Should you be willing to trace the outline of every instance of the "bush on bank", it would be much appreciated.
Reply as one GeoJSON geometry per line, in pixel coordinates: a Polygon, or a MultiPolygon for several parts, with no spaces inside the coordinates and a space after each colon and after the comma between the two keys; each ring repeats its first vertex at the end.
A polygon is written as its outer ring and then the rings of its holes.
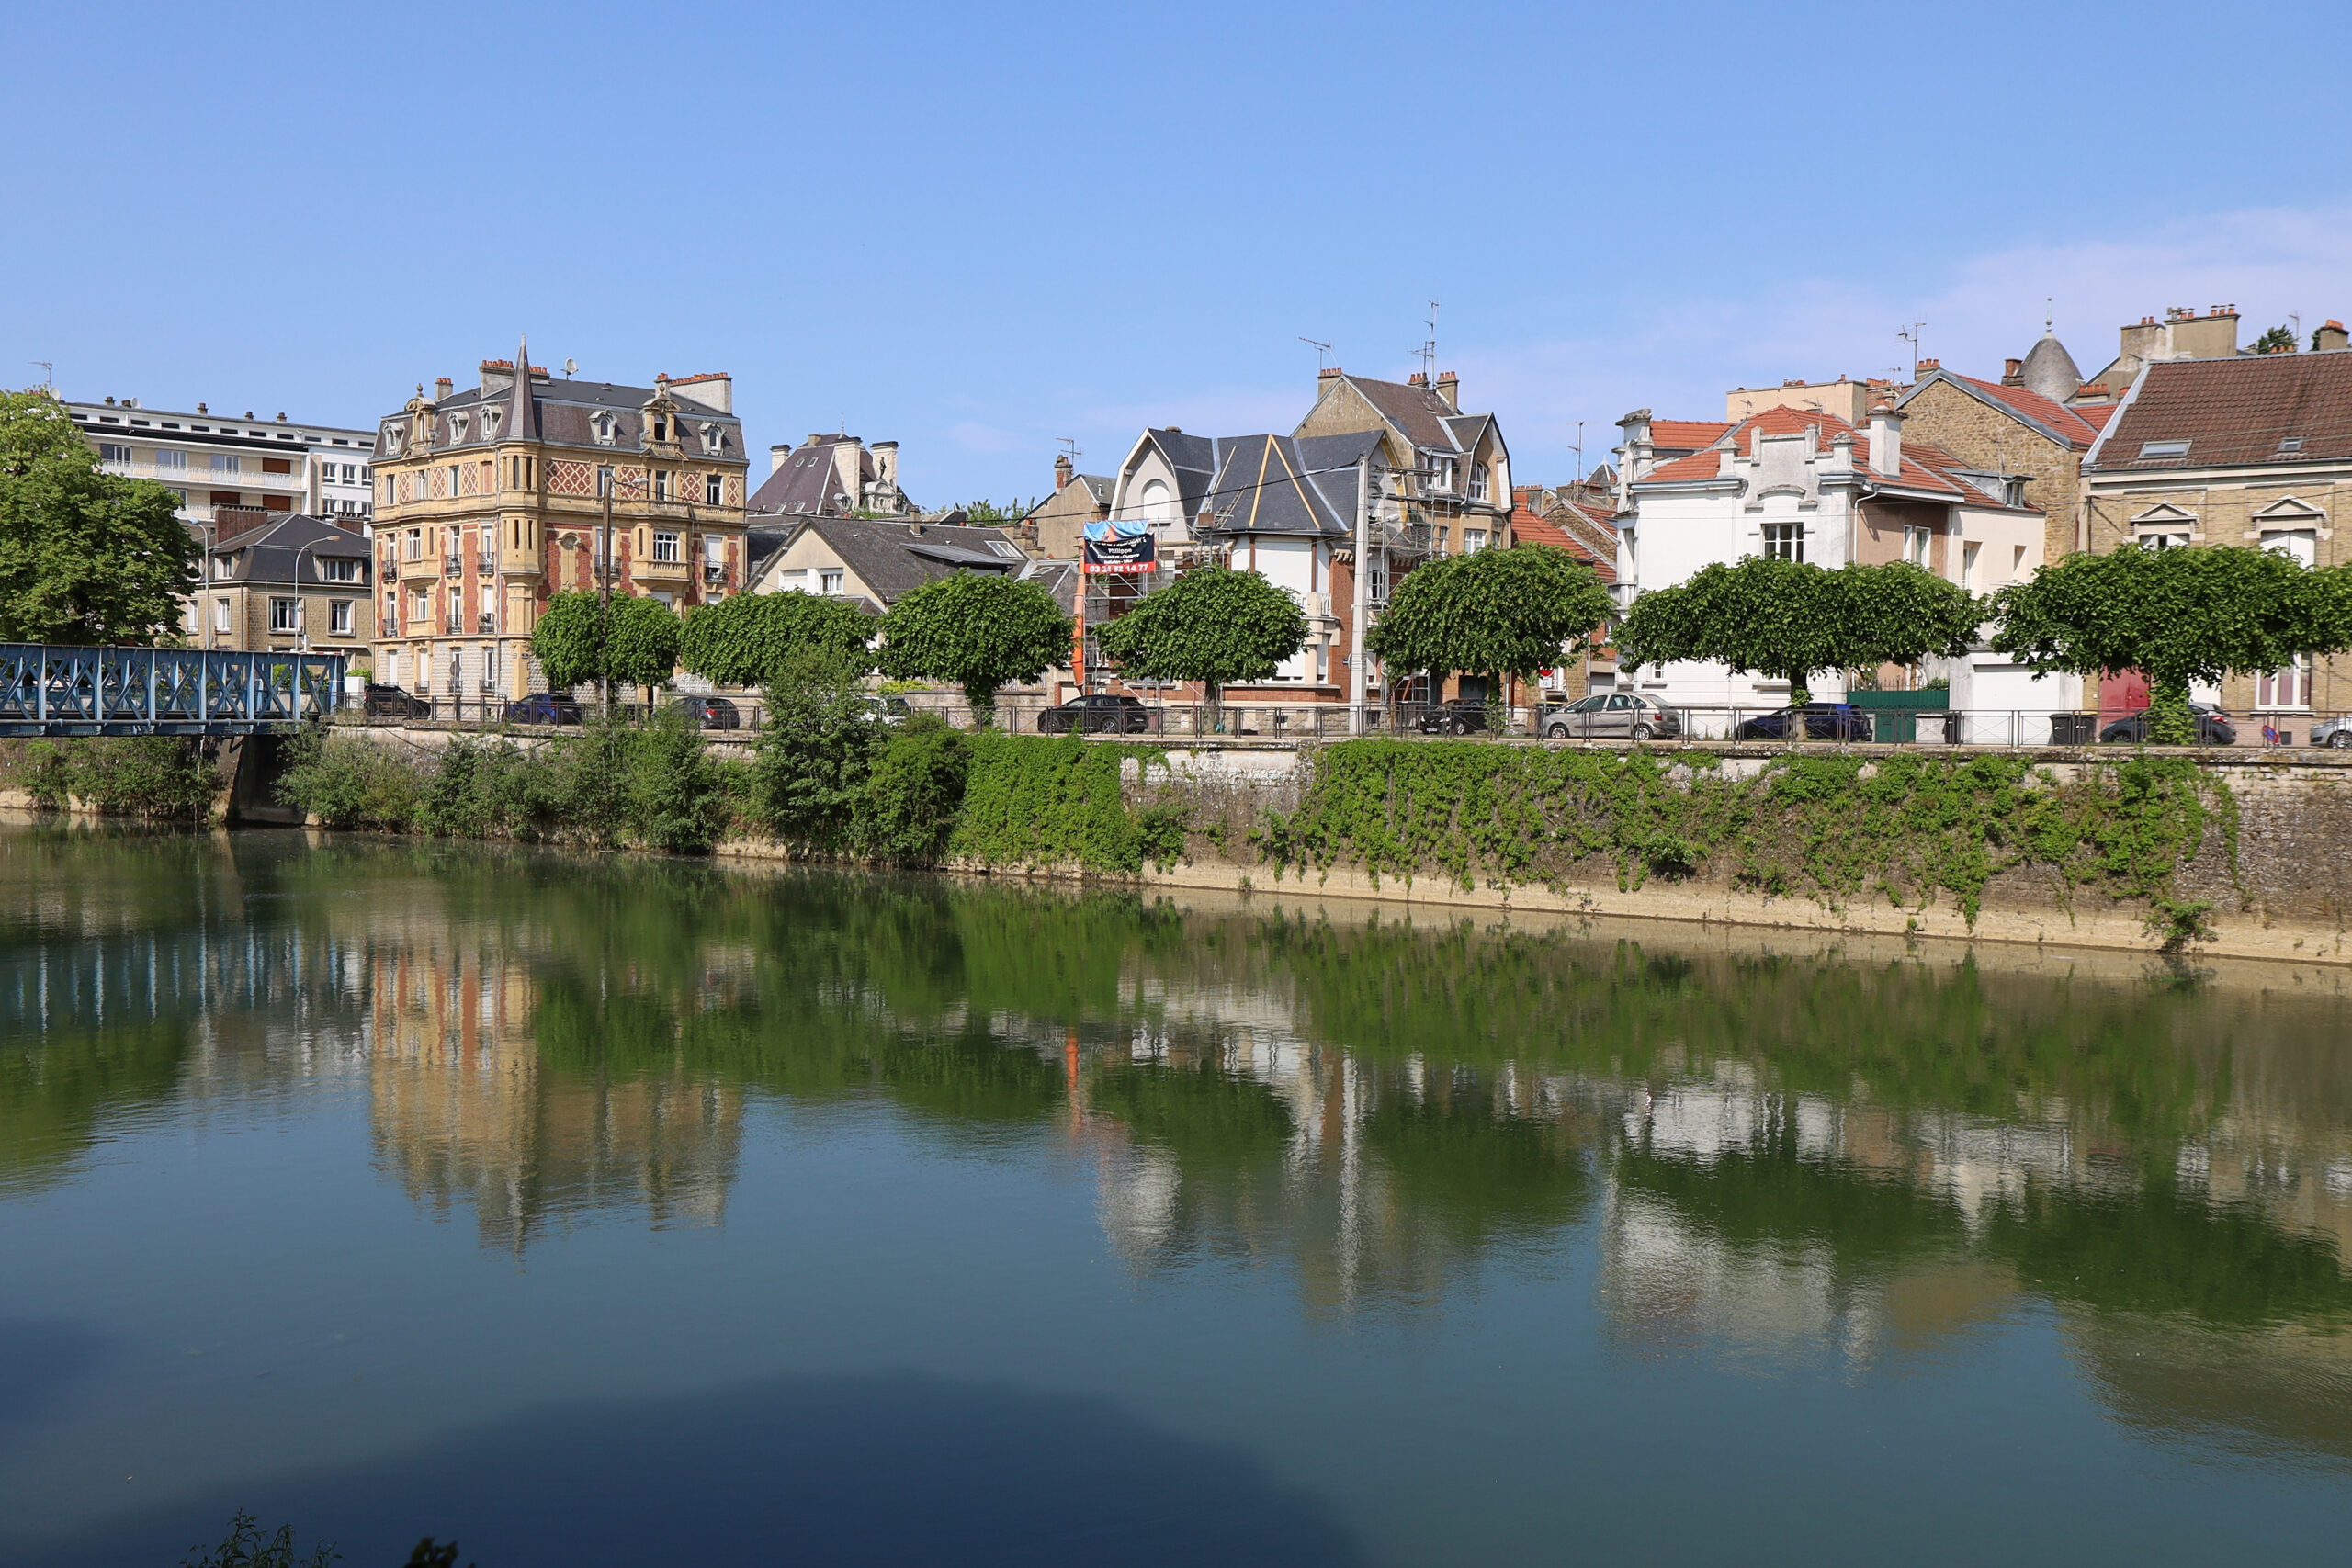
{"type": "Polygon", "coordinates": [[[61,810],[74,805],[102,815],[157,822],[201,823],[209,817],[223,784],[218,771],[196,741],[173,736],[111,739],[40,739],[9,744],[0,769],[13,786],[25,792],[43,809],[61,810]]]}

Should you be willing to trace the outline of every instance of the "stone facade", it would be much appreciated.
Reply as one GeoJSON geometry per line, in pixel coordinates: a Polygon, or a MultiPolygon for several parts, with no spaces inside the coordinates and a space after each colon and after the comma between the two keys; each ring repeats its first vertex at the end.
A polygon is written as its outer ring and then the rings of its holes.
{"type": "Polygon", "coordinates": [[[1990,406],[1946,379],[1926,382],[1902,404],[1910,435],[1940,447],[1965,461],[1988,469],[2025,477],[2024,500],[2045,513],[2042,559],[2054,562],[2077,548],[2078,520],[2081,513],[2080,464],[2083,449],[2043,434],[2006,411],[1990,406]]]}

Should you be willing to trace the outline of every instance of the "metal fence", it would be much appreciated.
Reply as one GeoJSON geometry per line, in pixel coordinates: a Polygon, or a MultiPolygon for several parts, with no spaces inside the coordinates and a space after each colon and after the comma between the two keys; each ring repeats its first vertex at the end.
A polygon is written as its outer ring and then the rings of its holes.
{"type": "Polygon", "coordinates": [[[237,735],[287,728],[334,712],[342,696],[345,656],[339,653],[244,652],[0,643],[0,736],[237,735]]]}

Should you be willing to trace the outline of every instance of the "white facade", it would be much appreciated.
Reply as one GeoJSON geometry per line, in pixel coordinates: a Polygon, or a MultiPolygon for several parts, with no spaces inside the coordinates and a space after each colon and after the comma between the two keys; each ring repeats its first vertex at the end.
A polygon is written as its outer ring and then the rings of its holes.
{"type": "Polygon", "coordinates": [[[372,478],[368,468],[376,434],[370,430],[289,423],[284,418],[225,417],[212,414],[200,403],[193,413],[146,409],[133,400],[68,403],[64,406],[111,473],[160,482],[180,496],[179,516],[193,525],[210,525],[220,507],[236,506],[349,519],[347,526],[363,526],[371,513],[372,478]]]}

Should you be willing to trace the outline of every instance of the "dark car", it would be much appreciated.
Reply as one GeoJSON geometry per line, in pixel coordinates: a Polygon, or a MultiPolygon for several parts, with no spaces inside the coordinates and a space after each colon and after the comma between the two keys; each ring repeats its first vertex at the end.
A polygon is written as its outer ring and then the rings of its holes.
{"type": "Polygon", "coordinates": [[[368,717],[417,718],[431,717],[433,711],[431,704],[396,685],[369,682],[364,687],[362,711],[368,717]]]}
{"type": "MultiPolygon", "coordinates": [[[[2193,702],[2190,705],[2196,720],[2197,745],[2203,746],[2228,746],[2235,744],[2235,731],[2226,714],[2210,705],[2193,702]]],[[[2114,721],[2100,730],[2098,739],[2103,743],[2135,744],[2146,743],[2148,728],[2148,710],[2143,709],[2114,721]]]]}
{"type": "Polygon", "coordinates": [[[1457,698],[1427,708],[1418,719],[1418,728],[1421,733],[1461,735],[1485,732],[1487,728],[1487,709],[1483,702],[1471,702],[1457,698]]]}
{"type": "Polygon", "coordinates": [[[707,695],[685,695],[676,698],[673,705],[700,728],[711,729],[734,730],[741,728],[741,716],[737,705],[728,698],[707,695]]]}
{"type": "MultiPolygon", "coordinates": [[[[1871,739],[1872,728],[1870,716],[1850,704],[1823,702],[1807,704],[1802,708],[1803,738],[1811,740],[1866,741],[1871,739]]],[[[1736,738],[1742,740],[1776,740],[1792,739],[1792,718],[1800,710],[1791,707],[1762,715],[1739,724],[1736,738]]]]}
{"type": "Polygon", "coordinates": [[[540,693],[512,701],[503,708],[504,722],[514,724],[552,725],[578,725],[584,722],[583,711],[580,704],[571,697],[540,693]]]}
{"type": "Polygon", "coordinates": [[[1037,722],[1038,732],[1049,734],[1067,733],[1074,729],[1085,732],[1106,733],[1146,733],[1154,728],[1154,714],[1137,698],[1124,694],[1091,694],[1039,713],[1037,722]]]}

